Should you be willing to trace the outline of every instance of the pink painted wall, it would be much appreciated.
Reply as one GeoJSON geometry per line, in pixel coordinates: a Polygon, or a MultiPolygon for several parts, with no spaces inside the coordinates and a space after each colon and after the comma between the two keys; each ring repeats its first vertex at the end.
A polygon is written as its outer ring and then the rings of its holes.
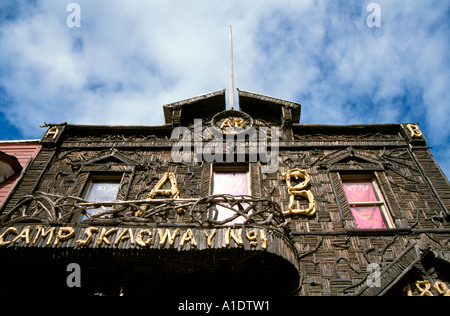
{"type": "MultiPolygon", "coordinates": [[[[16,157],[23,168],[22,173],[25,168],[29,159],[34,159],[37,155],[41,147],[38,140],[33,140],[29,141],[10,141],[0,142],[0,151],[12,156],[16,157]]],[[[13,188],[20,176],[20,172],[0,184],[0,206],[4,201],[10,192],[13,188]]]]}

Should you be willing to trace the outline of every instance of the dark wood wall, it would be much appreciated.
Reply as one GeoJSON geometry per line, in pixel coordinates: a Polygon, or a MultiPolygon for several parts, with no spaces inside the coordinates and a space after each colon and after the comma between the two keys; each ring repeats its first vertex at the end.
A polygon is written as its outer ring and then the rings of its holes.
{"type": "MultiPolygon", "coordinates": [[[[382,270],[390,266],[401,271],[412,271],[416,250],[424,252],[431,246],[435,249],[449,251],[450,227],[448,220],[450,205],[450,186],[429,152],[424,139],[411,139],[404,125],[350,126],[346,127],[294,125],[291,136],[280,138],[278,173],[260,173],[262,162],[249,162],[253,195],[266,197],[279,204],[282,210],[288,210],[289,196],[282,173],[294,168],[304,169],[311,178],[309,189],[314,195],[317,211],[313,216],[293,215],[287,217],[292,239],[299,254],[299,260],[302,277],[298,295],[336,295],[365,293],[364,285],[371,271],[368,267],[375,262],[382,270]],[[350,216],[339,178],[342,173],[363,173],[373,175],[381,188],[396,227],[384,230],[358,230],[350,216]]],[[[28,170],[2,214],[6,215],[22,197],[39,191],[59,195],[81,196],[90,175],[94,173],[123,174],[119,197],[124,200],[144,199],[165,172],[174,172],[182,198],[200,198],[210,194],[211,162],[174,162],[171,158],[171,150],[176,141],[170,139],[172,127],[86,127],[61,124],[59,137],[44,137],[42,149],[28,170]]],[[[296,203],[301,209],[308,206],[307,200],[299,198],[296,203]]],[[[400,273],[390,272],[393,281],[400,273]]],[[[402,294],[402,288],[394,288],[397,294],[402,294]]],[[[268,122],[255,120],[261,126],[268,122]]]]}

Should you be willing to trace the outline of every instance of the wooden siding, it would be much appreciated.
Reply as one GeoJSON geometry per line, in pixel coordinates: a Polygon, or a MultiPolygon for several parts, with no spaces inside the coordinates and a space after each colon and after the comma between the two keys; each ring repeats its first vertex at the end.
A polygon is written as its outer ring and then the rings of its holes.
{"type": "MultiPolygon", "coordinates": [[[[23,141],[21,142],[0,142],[0,151],[4,152],[8,154],[17,158],[22,168],[25,168],[30,158],[33,159],[35,158],[40,149],[39,141],[23,141]]],[[[4,182],[0,184],[0,207],[14,187],[17,181],[21,174],[17,174],[12,177],[4,182]]]]}
{"type": "MultiPolygon", "coordinates": [[[[313,216],[291,215],[286,218],[286,232],[283,236],[296,248],[289,255],[298,253],[298,270],[301,277],[297,295],[378,295],[392,289],[394,295],[403,293],[395,284],[408,274],[431,247],[447,254],[450,250],[449,198],[450,186],[422,141],[413,142],[405,136],[401,125],[315,126],[293,124],[290,137],[281,137],[278,157],[279,167],[277,172],[261,173],[262,162],[248,162],[251,173],[253,195],[269,198],[284,211],[288,209],[289,195],[283,173],[295,168],[305,169],[311,179],[308,189],[315,196],[316,212],[313,216]],[[341,184],[340,173],[371,174],[378,184],[396,227],[391,229],[357,230],[341,184]],[[372,263],[379,265],[383,275],[387,277],[386,290],[365,287],[372,263]]],[[[210,195],[211,162],[174,162],[171,158],[171,149],[177,141],[170,139],[172,126],[155,129],[138,127],[114,127],[92,128],[67,125],[61,140],[42,149],[26,173],[4,212],[8,213],[23,196],[41,191],[50,194],[79,197],[91,174],[123,174],[120,197],[124,200],[144,199],[166,171],[175,173],[181,198],[203,198],[210,195]]],[[[185,214],[178,215],[175,208],[166,216],[171,225],[186,224],[189,216],[185,214]]],[[[308,200],[298,198],[295,202],[300,209],[308,206],[308,200]]],[[[262,117],[255,119],[256,125],[268,123],[262,117]]],[[[450,278],[444,274],[440,280],[449,284],[450,278]]],[[[137,224],[132,227],[150,227],[148,223],[137,224]]],[[[204,125],[208,127],[209,119],[204,119],[204,125]]],[[[154,224],[163,226],[166,222],[154,224]]]]}

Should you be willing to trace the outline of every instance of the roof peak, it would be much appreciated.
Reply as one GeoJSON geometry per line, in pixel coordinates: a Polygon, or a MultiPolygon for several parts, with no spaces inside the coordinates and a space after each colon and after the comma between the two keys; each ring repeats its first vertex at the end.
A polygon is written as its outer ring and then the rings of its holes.
{"type": "MultiPolygon", "coordinates": [[[[164,115],[166,124],[175,125],[186,125],[194,119],[216,114],[226,110],[225,94],[226,88],[218,91],[212,92],[164,105],[164,115]]],[[[280,121],[289,120],[293,123],[299,123],[301,110],[301,105],[298,103],[238,89],[237,88],[239,100],[239,110],[257,116],[260,114],[269,115],[280,121]]]]}

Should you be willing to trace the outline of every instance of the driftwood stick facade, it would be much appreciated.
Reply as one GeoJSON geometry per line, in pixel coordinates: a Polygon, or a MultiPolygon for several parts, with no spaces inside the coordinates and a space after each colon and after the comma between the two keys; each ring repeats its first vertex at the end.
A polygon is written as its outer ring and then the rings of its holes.
{"type": "Polygon", "coordinates": [[[42,148],[0,211],[1,295],[7,295],[22,288],[24,282],[39,282],[44,293],[95,295],[160,295],[189,287],[190,295],[250,294],[311,296],[322,295],[448,295],[450,284],[450,185],[429,151],[427,141],[416,123],[338,126],[300,124],[301,104],[239,90],[239,110],[226,110],[224,90],[163,106],[166,124],[158,126],[87,126],[67,124],[49,124],[41,142],[42,148]],[[66,286],[67,265],[77,263],[82,270],[82,285],[78,289],[66,286]]]}

